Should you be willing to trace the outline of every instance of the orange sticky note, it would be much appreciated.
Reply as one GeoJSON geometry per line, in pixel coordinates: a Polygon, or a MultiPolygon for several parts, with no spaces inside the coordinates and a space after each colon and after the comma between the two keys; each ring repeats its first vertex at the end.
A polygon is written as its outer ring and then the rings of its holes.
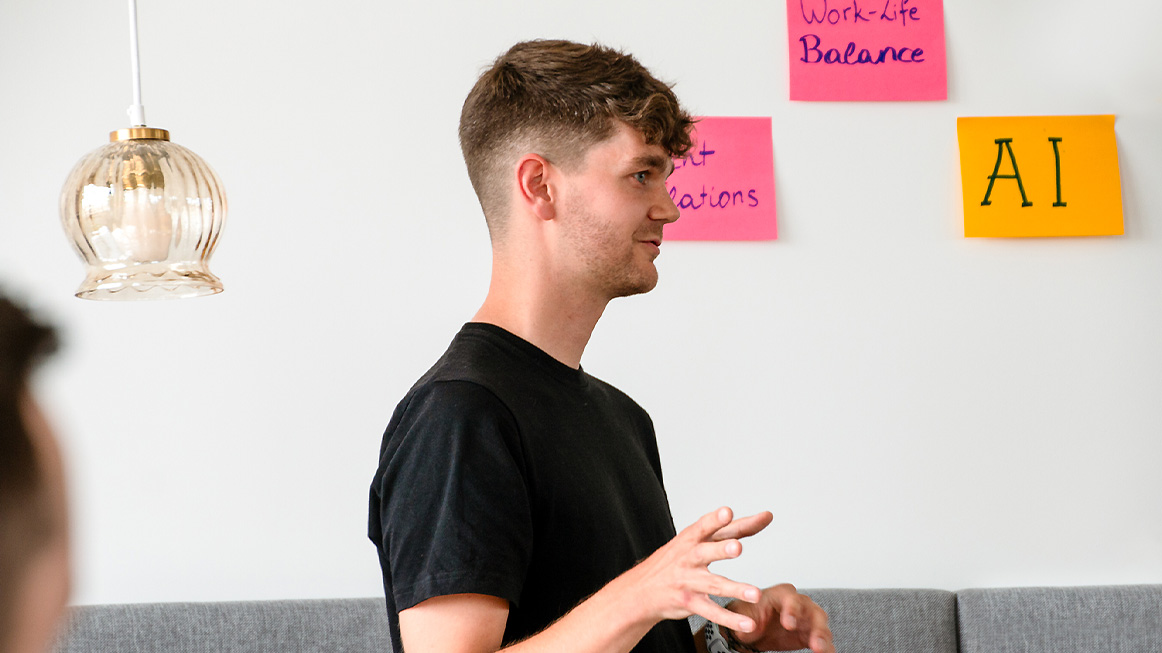
{"type": "Polygon", "coordinates": [[[826,101],[890,101],[943,100],[947,98],[947,71],[942,0],[787,0],[791,100],[826,101]]]}
{"type": "Polygon", "coordinates": [[[695,145],[685,158],[674,160],[675,170],[666,182],[670,195],[681,212],[681,219],[665,228],[665,238],[675,240],[774,240],[777,236],[772,131],[771,117],[704,117],[699,119],[692,134],[695,145]]]}
{"type": "Polygon", "coordinates": [[[1124,233],[1121,187],[1113,115],[1006,117],[957,118],[957,127],[961,166],[965,233],[966,237],[1027,237],[1120,235],[1124,233]]]}

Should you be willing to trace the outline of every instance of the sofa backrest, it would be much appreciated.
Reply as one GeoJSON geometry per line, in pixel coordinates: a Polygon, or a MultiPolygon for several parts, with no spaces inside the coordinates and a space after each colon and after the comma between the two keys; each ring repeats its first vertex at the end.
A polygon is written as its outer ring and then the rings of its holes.
{"type": "MultiPolygon", "coordinates": [[[[57,649],[58,653],[391,653],[384,600],[371,599],[297,600],[242,602],[136,604],[76,607],[57,649]]],[[[939,590],[877,589],[868,590],[826,589],[805,592],[829,612],[837,649],[845,653],[897,651],[912,653],[956,653],[956,605],[954,593],[939,590]]]]}
{"type": "Polygon", "coordinates": [[[1079,651],[1099,651],[1103,653],[1162,653],[1162,585],[981,589],[964,590],[957,593],[960,649],[961,653],[1055,653],[1079,651]]]}
{"type": "Polygon", "coordinates": [[[836,650],[840,653],[876,653],[895,652],[920,653],[957,653],[956,595],[949,591],[908,589],[877,589],[863,590],[841,589],[802,590],[827,612],[836,650]]]}
{"type": "Polygon", "coordinates": [[[258,601],[202,603],[169,603],[90,606],[75,608],[58,645],[58,653],[391,653],[384,599],[378,598],[357,599],[258,601]]]}
{"type": "MultiPolygon", "coordinates": [[[[939,590],[893,589],[825,589],[804,591],[829,612],[836,648],[841,653],[1057,653],[1077,651],[1111,653],[1162,653],[1162,585],[1136,586],[990,589],[971,589],[955,593],[939,590]]],[[[56,650],[60,653],[391,653],[384,602],[381,598],[109,605],[75,608],[56,650]]]]}

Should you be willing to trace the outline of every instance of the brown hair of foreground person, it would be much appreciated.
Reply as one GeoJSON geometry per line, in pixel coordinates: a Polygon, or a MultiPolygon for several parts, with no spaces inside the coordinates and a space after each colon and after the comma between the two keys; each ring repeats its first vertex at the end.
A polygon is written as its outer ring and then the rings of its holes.
{"type": "Polygon", "coordinates": [[[21,308],[0,294],[0,651],[7,653],[41,653],[49,648],[68,596],[69,582],[67,519],[62,468],[59,450],[44,418],[29,391],[29,377],[37,363],[57,347],[54,330],[36,322],[21,308]]]}

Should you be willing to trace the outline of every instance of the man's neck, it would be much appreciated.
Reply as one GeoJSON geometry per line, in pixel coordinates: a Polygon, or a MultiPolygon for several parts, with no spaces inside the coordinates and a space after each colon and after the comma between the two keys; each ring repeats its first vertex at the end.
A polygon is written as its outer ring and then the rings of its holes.
{"type": "Polygon", "coordinates": [[[512,274],[494,264],[492,280],[488,295],[472,320],[498,326],[528,341],[564,364],[575,369],[579,368],[582,355],[596,325],[608,303],[608,299],[596,298],[574,288],[562,287],[551,279],[530,279],[512,274]]]}

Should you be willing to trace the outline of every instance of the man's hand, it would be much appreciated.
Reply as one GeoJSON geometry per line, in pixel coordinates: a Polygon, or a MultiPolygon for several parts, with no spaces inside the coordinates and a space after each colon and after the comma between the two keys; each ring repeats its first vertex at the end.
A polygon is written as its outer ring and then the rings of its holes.
{"type": "MultiPolygon", "coordinates": [[[[735,520],[730,508],[721,508],[700,518],[639,564],[622,574],[541,633],[504,649],[513,653],[538,653],[568,650],[577,653],[628,653],[659,620],[684,618],[696,614],[732,629],[741,642],[746,633],[762,633],[763,638],[754,641],[806,642],[796,634],[805,626],[808,640],[819,633],[829,645],[830,633],[826,628],[826,615],[807,598],[804,604],[791,586],[781,586],[763,591],[752,585],[736,582],[708,571],[709,563],[740,556],[743,547],[739,540],[759,532],[773,521],[769,511],[735,520]],[[737,599],[727,610],[708,598],[710,594],[737,599]],[[779,626],[779,618],[799,620],[798,628],[779,626]],[[822,622],[822,631],[812,625],[822,622]]],[[[508,604],[502,599],[478,595],[456,595],[433,598],[400,613],[400,627],[405,650],[478,653],[494,652],[500,645],[508,615],[508,604]]],[[[787,648],[772,646],[770,650],[792,650],[804,647],[804,643],[787,648]]],[[[816,653],[831,652],[831,648],[816,648],[816,653]]]]}
{"type": "Polygon", "coordinates": [[[606,587],[627,600],[627,605],[639,610],[642,618],[652,624],[663,619],[680,619],[695,614],[742,632],[754,631],[756,623],[750,615],[741,615],[721,607],[709,598],[710,594],[752,602],[762,602],[762,592],[756,586],[736,582],[710,572],[707,566],[715,561],[739,557],[742,551],[740,539],[756,534],[772,522],[773,516],[768,512],[734,520],[731,509],[724,507],[705,515],[643,561],[612,582],[606,587]]]}
{"type": "Polygon", "coordinates": [[[729,609],[753,621],[756,627],[749,632],[715,620],[731,629],[736,640],[758,651],[793,651],[809,647],[814,653],[835,653],[826,612],[806,595],[801,594],[789,583],[765,589],[757,602],[735,601],[728,605],[729,609]]]}

